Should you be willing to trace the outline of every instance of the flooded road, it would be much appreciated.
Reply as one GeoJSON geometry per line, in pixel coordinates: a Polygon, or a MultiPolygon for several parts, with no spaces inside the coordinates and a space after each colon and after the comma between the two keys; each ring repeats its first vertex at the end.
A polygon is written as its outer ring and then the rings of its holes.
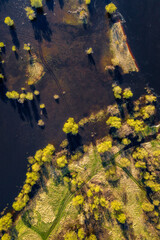
{"type": "MultiPolygon", "coordinates": [[[[45,147],[48,143],[52,143],[57,147],[65,137],[62,128],[64,123],[68,117],[74,117],[76,121],[88,116],[91,112],[99,110],[114,102],[112,91],[112,79],[108,79],[104,71],[104,63],[109,64],[109,60],[108,24],[105,15],[104,7],[107,1],[93,1],[93,6],[90,18],[90,24],[85,28],[81,25],[69,25],[64,22],[65,3],[62,7],[62,1],[55,0],[55,5],[53,0],[48,0],[44,7],[44,12],[48,15],[39,14],[35,23],[31,23],[27,18],[24,8],[29,5],[29,1],[17,0],[0,0],[0,40],[6,44],[6,53],[2,55],[5,62],[3,69],[6,77],[5,85],[6,89],[20,91],[21,87],[26,87],[28,91],[31,91],[26,82],[26,64],[27,54],[23,49],[23,43],[31,43],[34,52],[44,66],[45,74],[36,87],[40,92],[41,102],[46,104],[47,116],[40,116],[39,102],[36,99],[34,106],[29,102],[27,114],[22,115],[18,108],[13,106],[11,103],[1,96],[0,105],[1,112],[0,123],[1,134],[0,147],[0,210],[4,209],[7,203],[11,204],[18,193],[20,186],[22,186],[27,168],[27,157],[34,154],[36,150],[45,147]],[[6,16],[10,16],[15,21],[16,31],[11,33],[8,28],[3,22],[6,16]],[[94,64],[89,61],[84,51],[89,47],[93,47],[94,64]],[[45,127],[42,131],[37,125],[37,120],[42,117],[45,123],[45,127]],[[13,44],[18,48],[19,60],[16,59],[14,53],[10,50],[13,44]],[[60,101],[58,105],[53,98],[54,93],[60,95],[60,101]]],[[[124,25],[133,54],[136,59],[141,72],[124,76],[122,87],[130,86],[137,97],[144,92],[144,87],[146,83],[155,88],[157,93],[160,87],[158,84],[159,48],[158,31],[160,25],[159,18],[154,16],[148,17],[154,9],[153,0],[151,6],[148,0],[140,1],[136,0],[134,2],[121,0],[116,2],[119,9],[126,21],[124,25]]],[[[159,14],[157,6],[157,15],[159,14]]]]}

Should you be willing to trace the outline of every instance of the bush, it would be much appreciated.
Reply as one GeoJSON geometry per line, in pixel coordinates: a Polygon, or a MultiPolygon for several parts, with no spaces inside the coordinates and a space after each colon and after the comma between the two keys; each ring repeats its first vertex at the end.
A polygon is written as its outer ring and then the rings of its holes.
{"type": "Polygon", "coordinates": [[[0,79],[4,79],[3,73],[2,75],[0,72],[0,79]]]}
{"type": "Polygon", "coordinates": [[[114,5],[116,4],[111,3],[105,6],[105,8],[106,12],[110,14],[114,13],[117,9],[118,8],[114,5]]]}
{"type": "Polygon", "coordinates": [[[136,168],[140,168],[145,169],[146,167],[146,163],[141,161],[137,161],[135,165],[136,168]]]}
{"type": "Polygon", "coordinates": [[[27,51],[30,51],[31,49],[30,44],[24,44],[24,45],[23,49],[27,51]]]}
{"type": "Polygon", "coordinates": [[[4,23],[8,25],[9,26],[13,26],[14,25],[14,21],[9,17],[6,17],[4,21],[4,23]]]}

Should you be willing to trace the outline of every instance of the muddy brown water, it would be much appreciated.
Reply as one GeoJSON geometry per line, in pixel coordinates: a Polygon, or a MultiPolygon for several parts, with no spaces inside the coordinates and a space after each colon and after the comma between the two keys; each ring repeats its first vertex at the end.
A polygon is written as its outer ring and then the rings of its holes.
{"type": "MultiPolygon", "coordinates": [[[[34,154],[36,150],[45,147],[48,143],[52,143],[58,148],[59,143],[66,137],[61,128],[68,117],[74,117],[76,121],[88,116],[92,112],[99,110],[107,105],[112,104],[114,100],[111,88],[112,83],[112,79],[107,77],[103,70],[104,59],[108,56],[108,41],[107,36],[108,24],[104,13],[104,8],[107,1],[93,1],[90,23],[85,29],[82,25],[76,26],[66,25],[63,21],[65,2],[48,0],[44,7],[44,12],[48,15],[39,14],[37,19],[33,24],[28,20],[25,13],[24,8],[29,5],[29,1],[17,0],[0,0],[0,40],[6,44],[6,52],[2,55],[5,61],[3,69],[6,77],[5,85],[6,89],[20,91],[20,88],[25,86],[29,89],[25,83],[27,79],[25,74],[27,54],[23,49],[23,44],[30,42],[33,48],[33,52],[41,59],[46,73],[40,82],[35,86],[40,92],[40,101],[46,105],[47,115],[42,117],[45,122],[45,127],[42,131],[37,125],[37,120],[41,117],[37,99],[35,100],[34,105],[30,103],[25,109],[20,109],[1,95],[0,105],[1,113],[0,121],[1,131],[0,158],[0,211],[8,204],[11,205],[24,181],[27,168],[27,157],[34,154]],[[10,31],[9,28],[3,23],[5,16],[10,16],[15,22],[15,30],[10,31]],[[85,51],[88,47],[92,47],[94,51],[93,56],[95,63],[87,58],[85,51]],[[12,44],[17,45],[19,58],[17,58],[11,50],[12,44]],[[60,100],[58,105],[53,99],[54,94],[60,95],[60,100]],[[65,96],[61,93],[65,91],[65,96]]],[[[131,74],[124,77],[122,83],[122,87],[131,86],[137,97],[141,94],[147,81],[144,75],[138,74],[131,74]]],[[[89,133],[91,130],[96,131],[99,137],[105,135],[104,126],[100,126],[100,131],[96,128],[85,132],[81,129],[82,143],[88,143],[91,139],[89,133]]],[[[128,26],[126,21],[126,29],[134,56],[136,56],[137,50],[132,42],[132,31],[127,31],[130,26],[132,30],[132,21],[131,19],[128,26]]],[[[123,9],[126,6],[123,0],[117,4],[128,22],[129,17],[123,9]]],[[[132,19],[136,21],[131,11],[132,19]]],[[[141,63],[137,62],[141,70],[141,63]]],[[[143,22],[144,27],[147,25],[143,22]]]]}

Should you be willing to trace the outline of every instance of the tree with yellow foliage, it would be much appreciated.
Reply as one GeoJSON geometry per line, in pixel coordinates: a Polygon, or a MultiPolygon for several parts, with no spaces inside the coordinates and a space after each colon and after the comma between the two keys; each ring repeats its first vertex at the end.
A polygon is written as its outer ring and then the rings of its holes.
{"type": "Polygon", "coordinates": [[[121,123],[121,118],[114,116],[110,116],[108,120],[106,122],[107,125],[111,125],[109,126],[112,127],[119,129],[120,128],[122,124],[121,123]]]}
{"type": "Polygon", "coordinates": [[[4,23],[11,27],[12,26],[14,25],[14,22],[9,16],[5,18],[4,23]]]}
{"type": "Polygon", "coordinates": [[[43,6],[42,1],[43,0],[30,0],[31,4],[31,6],[37,8],[41,8],[43,6]]]}
{"type": "Polygon", "coordinates": [[[105,141],[97,145],[97,149],[99,153],[103,153],[109,150],[109,148],[110,150],[112,146],[112,142],[110,141],[105,141]]]}
{"type": "Polygon", "coordinates": [[[112,14],[117,10],[117,6],[116,8],[115,4],[113,4],[112,2],[110,3],[109,4],[105,6],[105,9],[107,13],[112,14]]]}
{"type": "Polygon", "coordinates": [[[11,213],[7,213],[7,214],[1,217],[0,220],[0,232],[5,231],[7,231],[11,228],[12,224],[12,214],[11,213]]]}
{"type": "Polygon", "coordinates": [[[72,133],[74,135],[78,134],[78,124],[75,123],[74,118],[69,118],[65,124],[64,123],[63,131],[68,134],[68,133],[72,133]]]}

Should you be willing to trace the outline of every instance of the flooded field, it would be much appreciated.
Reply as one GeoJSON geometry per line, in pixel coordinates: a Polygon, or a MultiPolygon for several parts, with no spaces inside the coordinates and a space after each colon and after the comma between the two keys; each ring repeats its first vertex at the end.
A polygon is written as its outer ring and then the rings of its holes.
{"type": "MultiPolygon", "coordinates": [[[[1,183],[0,190],[1,201],[0,206],[1,211],[6,206],[6,202],[10,204],[18,193],[20,187],[23,183],[27,166],[27,157],[34,154],[37,149],[42,148],[48,143],[52,143],[57,147],[66,136],[62,131],[63,123],[70,117],[74,117],[76,121],[91,114],[113,103],[113,94],[111,90],[113,79],[107,75],[104,69],[105,65],[110,64],[108,32],[109,24],[105,15],[104,8],[107,1],[93,1],[90,11],[90,17],[89,24],[85,25],[77,23],[74,17],[67,14],[69,8],[65,1],[57,0],[48,0],[44,5],[44,12],[39,13],[36,21],[32,23],[27,19],[24,8],[29,5],[29,1],[15,0],[1,0],[0,3],[0,41],[4,42],[6,46],[5,51],[2,55],[5,62],[2,68],[5,78],[4,84],[1,87],[1,98],[0,102],[1,114],[0,120],[1,132],[0,157],[0,179],[1,183]],[[30,102],[24,109],[18,105],[13,104],[5,98],[5,92],[15,90],[21,93],[21,88],[24,87],[29,91],[33,90],[27,84],[27,66],[31,60],[29,54],[23,50],[24,43],[30,43],[32,48],[31,52],[37,56],[39,62],[43,67],[45,72],[41,80],[35,85],[36,89],[40,91],[40,100],[36,99],[32,104],[30,102]],[[9,16],[15,21],[15,30],[10,30],[4,23],[4,17],[9,16]],[[40,115],[39,103],[45,103],[47,112],[44,117],[40,115]],[[85,50],[91,46],[94,52],[92,62],[86,54],[85,50]],[[42,129],[37,126],[37,122],[41,117],[45,123],[45,128],[42,129]],[[60,97],[58,104],[53,98],[53,94],[58,94],[60,97]],[[18,50],[17,57],[11,49],[14,44],[18,50]]],[[[157,93],[159,89],[157,85],[159,60],[158,57],[159,44],[158,39],[154,36],[154,43],[151,36],[157,33],[160,23],[156,22],[156,27],[152,28],[153,34],[148,30],[149,26],[154,24],[154,18],[148,18],[149,14],[144,15],[143,10],[141,16],[136,16],[136,8],[139,8],[138,1],[131,3],[122,0],[119,3],[115,1],[119,9],[126,21],[124,25],[128,38],[130,46],[140,69],[140,73],[134,73],[124,76],[121,82],[122,87],[130,86],[136,97],[143,93],[143,89],[146,83],[155,88],[157,93]],[[147,45],[150,41],[150,47],[147,45]],[[129,4],[133,5],[131,8],[129,4]]],[[[82,140],[84,143],[90,140],[83,131],[82,134],[82,140]]],[[[145,0],[140,5],[142,9],[147,5],[145,0]]],[[[150,8],[147,6],[146,11],[150,8]]]]}

